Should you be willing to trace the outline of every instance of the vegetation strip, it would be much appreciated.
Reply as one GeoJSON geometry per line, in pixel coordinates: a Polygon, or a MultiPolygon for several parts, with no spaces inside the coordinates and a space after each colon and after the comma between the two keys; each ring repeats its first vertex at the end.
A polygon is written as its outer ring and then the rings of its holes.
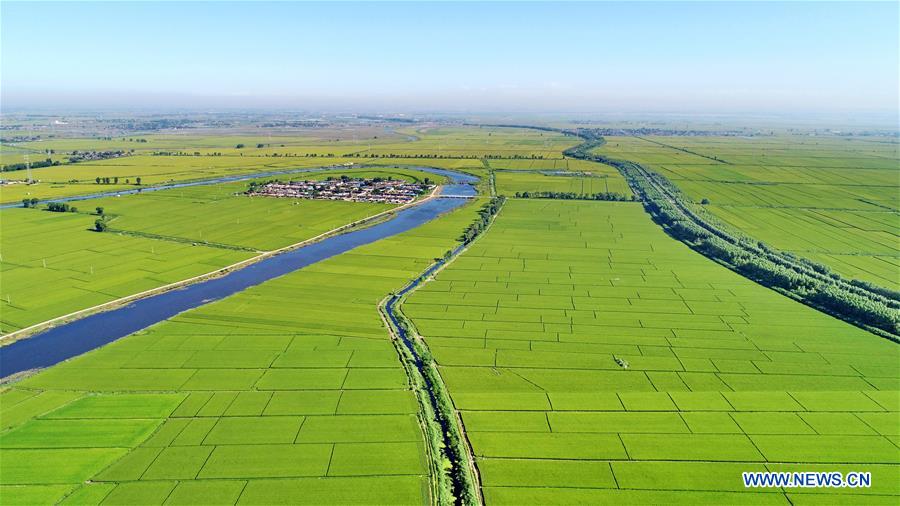
{"type": "Polygon", "coordinates": [[[693,155],[713,161],[717,163],[729,164],[731,163],[720,159],[716,157],[711,157],[694,151],[679,147],[652,140],[648,138],[635,135],[639,139],[655,144],[693,155]]]}
{"type": "MultiPolygon", "coordinates": [[[[128,230],[111,228],[107,225],[101,230],[97,224],[97,231],[101,231],[118,234],[180,243],[189,244],[201,244],[205,246],[222,249],[251,252],[260,254],[265,252],[252,248],[243,246],[227,244],[215,242],[194,240],[186,238],[128,230]]],[[[105,223],[101,220],[96,220],[101,223],[105,223]]]]}
{"type": "MultiPolygon", "coordinates": [[[[142,186],[137,182],[137,188],[116,190],[97,193],[40,199],[33,198],[20,200],[22,207],[34,207],[38,204],[44,203],[48,204],[55,203],[74,202],[116,196],[127,195],[189,187],[213,185],[228,182],[236,182],[270,176],[324,171],[347,167],[331,166],[324,167],[302,168],[278,171],[252,172],[231,176],[220,176],[211,178],[187,179],[167,184],[161,184],[142,186]]],[[[21,205],[15,202],[7,202],[0,205],[0,209],[17,207],[21,205]]],[[[137,180],[142,179],[138,176],[137,180]]]]}
{"type": "Polygon", "coordinates": [[[445,254],[443,258],[439,259],[420,276],[397,293],[387,298],[378,306],[391,330],[404,346],[397,346],[423,409],[424,426],[432,457],[432,470],[436,473],[437,497],[440,504],[474,505],[482,502],[470,450],[452,401],[426,344],[417,336],[411,323],[403,314],[400,307],[405,297],[454,259],[473,241],[487,230],[502,207],[505,197],[492,197],[479,213],[479,217],[462,235],[463,244],[445,254]]]}
{"type": "Polygon", "coordinates": [[[702,216],[688,205],[678,189],[664,177],[634,162],[624,161],[590,153],[600,140],[589,130],[576,131],[587,142],[566,151],[567,156],[604,163],[620,170],[653,218],[663,226],[670,235],[686,243],[697,251],[768,287],[775,289],[801,302],[872,331],[900,343],[900,293],[857,280],[846,280],[825,266],[777,250],[734,231],[727,230],[707,216],[702,216]]]}

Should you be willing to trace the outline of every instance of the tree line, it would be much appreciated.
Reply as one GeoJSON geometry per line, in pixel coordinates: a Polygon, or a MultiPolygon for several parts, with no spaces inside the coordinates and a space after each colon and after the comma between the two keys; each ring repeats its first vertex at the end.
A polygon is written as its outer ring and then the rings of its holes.
{"type": "MultiPolygon", "coordinates": [[[[376,158],[399,159],[440,159],[473,160],[485,159],[498,160],[542,160],[546,158],[542,155],[532,154],[528,155],[516,154],[512,155],[490,154],[473,154],[469,155],[459,154],[413,153],[374,153],[356,152],[343,154],[327,153],[283,153],[267,153],[260,156],[265,157],[294,157],[317,158],[376,158]]],[[[171,151],[155,151],[150,153],[151,156],[223,156],[223,152],[210,152],[202,154],[198,150],[192,153],[171,151]]],[[[243,152],[238,155],[243,156],[243,152]]]]}
{"type": "Polygon", "coordinates": [[[762,243],[723,232],[724,238],[711,233],[677,211],[670,203],[650,200],[644,204],[655,220],[666,228],[669,233],[705,255],[727,265],[737,272],[766,286],[783,290],[792,294],[801,300],[853,321],[872,326],[896,335],[900,334],[900,298],[895,291],[887,297],[888,291],[883,289],[884,295],[853,289],[855,285],[847,282],[826,266],[799,259],[795,256],[773,250],[762,243]],[[793,261],[785,261],[793,257],[793,261]]]}
{"type": "MultiPolygon", "coordinates": [[[[119,177],[99,177],[99,176],[95,178],[95,184],[106,184],[104,185],[113,184],[119,184],[119,177]]],[[[142,178],[138,176],[135,180],[135,185],[142,185],[142,178]]],[[[125,184],[131,184],[131,180],[128,178],[125,179],[125,184]]]]}
{"type": "MultiPolygon", "coordinates": [[[[95,220],[93,230],[99,232],[104,232],[108,230],[108,224],[106,220],[106,216],[104,207],[99,206],[95,208],[95,214],[100,217],[95,220]]],[[[46,204],[46,210],[52,212],[69,212],[74,213],[78,212],[78,208],[67,203],[63,202],[50,202],[46,204]]],[[[22,200],[24,208],[37,208],[39,201],[37,198],[26,198],[22,200]]]]}
{"type": "Polygon", "coordinates": [[[490,199],[488,203],[484,204],[478,212],[478,216],[474,222],[465,229],[460,239],[465,244],[469,244],[480,234],[485,230],[490,223],[492,218],[497,214],[505,201],[506,196],[497,196],[490,199]]]}
{"type": "Polygon", "coordinates": [[[30,167],[34,169],[60,165],[60,161],[54,161],[50,158],[46,158],[48,159],[35,161],[29,164],[23,163],[17,163],[4,165],[0,171],[1,172],[8,172],[24,170],[30,167]]]}
{"type": "Polygon", "coordinates": [[[559,199],[564,200],[584,200],[607,201],[634,201],[636,197],[631,197],[615,192],[603,192],[587,194],[582,193],[568,192],[538,191],[527,191],[523,192],[515,192],[515,198],[559,199]]]}
{"type": "Polygon", "coordinates": [[[46,208],[49,212],[77,212],[77,208],[68,204],[64,202],[48,202],[46,208]]]}

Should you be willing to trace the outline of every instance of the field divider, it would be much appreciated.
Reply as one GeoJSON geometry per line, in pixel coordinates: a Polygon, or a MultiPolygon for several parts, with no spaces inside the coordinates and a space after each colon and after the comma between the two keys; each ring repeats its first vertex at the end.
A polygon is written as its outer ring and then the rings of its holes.
{"type": "Polygon", "coordinates": [[[267,252],[264,250],[260,250],[253,248],[224,243],[212,242],[201,240],[195,240],[183,237],[171,236],[114,228],[109,228],[108,232],[116,234],[165,241],[182,244],[190,244],[228,250],[250,252],[259,254],[267,252]]]}
{"type": "Polygon", "coordinates": [[[209,272],[130,295],[64,315],[0,336],[0,347],[28,337],[58,325],[70,322],[97,313],[117,308],[137,300],[182,288],[186,286],[221,276],[271,257],[290,251],[301,248],[339,234],[349,229],[365,225],[372,225],[395,213],[424,203],[439,197],[443,187],[437,184],[432,192],[425,197],[354,221],[340,226],[299,242],[273,250],[263,252],[257,255],[217,269],[209,272]]]}
{"type": "Polygon", "coordinates": [[[397,293],[388,294],[378,305],[379,313],[399,354],[421,407],[419,420],[425,436],[430,468],[432,473],[432,496],[437,504],[478,505],[485,504],[481,491],[480,478],[473,452],[462,421],[427,345],[411,320],[402,312],[400,307],[408,295],[426,283],[463,253],[489,229],[502,208],[503,198],[487,223],[474,238],[458,246],[439,259],[397,293]]]}

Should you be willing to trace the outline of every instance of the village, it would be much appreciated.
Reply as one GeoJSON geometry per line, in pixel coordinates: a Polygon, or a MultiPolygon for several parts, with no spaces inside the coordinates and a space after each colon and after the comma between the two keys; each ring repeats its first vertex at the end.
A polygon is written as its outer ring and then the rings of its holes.
{"type": "Polygon", "coordinates": [[[338,178],[330,178],[322,180],[282,182],[284,181],[251,182],[247,195],[260,196],[361,202],[404,204],[411,202],[434,187],[427,179],[424,183],[411,183],[406,181],[377,178],[371,179],[353,178],[342,176],[338,178]]]}

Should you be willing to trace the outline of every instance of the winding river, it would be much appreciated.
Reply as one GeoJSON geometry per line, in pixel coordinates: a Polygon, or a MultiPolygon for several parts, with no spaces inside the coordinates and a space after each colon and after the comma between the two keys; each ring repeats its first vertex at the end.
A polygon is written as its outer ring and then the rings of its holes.
{"type": "MultiPolygon", "coordinates": [[[[387,169],[392,167],[377,165],[365,165],[343,166],[330,166],[290,169],[251,173],[191,181],[166,183],[152,186],[142,186],[130,189],[124,189],[73,196],[43,199],[39,200],[38,204],[70,202],[75,202],[106,197],[113,197],[181,188],[210,185],[233,182],[237,182],[275,176],[338,170],[343,169],[387,169]]],[[[459,177],[472,178],[473,176],[443,169],[413,166],[405,168],[448,176],[452,181],[459,177]]],[[[5,209],[22,207],[22,202],[9,202],[0,205],[0,209],[5,209]]]]}
{"type": "Polygon", "coordinates": [[[446,198],[474,196],[477,177],[449,170],[415,167],[450,178],[451,184],[444,185],[441,196],[398,212],[389,219],[373,226],[333,236],[316,243],[267,258],[219,277],[192,284],[180,289],[149,296],[116,309],[91,315],[56,327],[0,348],[0,378],[28,370],[47,367],[104,345],[186,311],[229,296],[246,289],[364,245],[413,229],[465,203],[465,198],[446,198]]]}

